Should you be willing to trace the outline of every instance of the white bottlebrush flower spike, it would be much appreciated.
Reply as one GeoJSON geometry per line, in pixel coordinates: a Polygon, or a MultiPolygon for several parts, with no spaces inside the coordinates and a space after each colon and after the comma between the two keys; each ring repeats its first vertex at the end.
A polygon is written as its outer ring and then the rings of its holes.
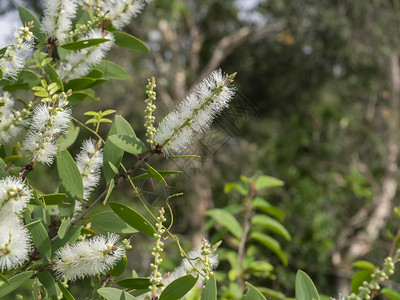
{"type": "Polygon", "coordinates": [[[102,38],[109,39],[109,41],[70,53],[66,58],[63,64],[60,69],[60,74],[61,78],[67,81],[73,79],[84,76],[90,72],[91,67],[99,63],[105,56],[112,46],[114,41],[114,36],[110,33],[103,34],[102,30],[98,28],[92,30],[92,31],[82,39],[95,39],[102,38]]]}
{"type": "Polygon", "coordinates": [[[142,12],[144,7],[145,3],[150,1],[136,0],[103,0],[102,9],[104,13],[107,12],[106,17],[111,21],[113,26],[117,29],[121,29],[131,21],[131,19],[135,17],[142,12]]]}
{"type": "Polygon", "coordinates": [[[68,36],[68,32],[71,30],[72,20],[75,16],[77,7],[77,0],[46,0],[46,5],[44,11],[44,16],[42,22],[42,27],[44,32],[49,36],[56,39],[62,43],[68,36]]]}
{"type": "Polygon", "coordinates": [[[95,141],[90,139],[84,141],[80,152],[77,156],[76,161],[77,166],[82,177],[83,184],[84,190],[83,198],[86,202],[89,199],[90,193],[97,185],[100,179],[100,173],[102,165],[103,160],[103,156],[102,151],[97,145],[95,141]]]}
{"type": "Polygon", "coordinates": [[[125,254],[125,246],[117,242],[120,237],[116,234],[108,234],[107,237],[100,235],[86,240],[80,241],[74,244],[65,246],[61,249],[57,251],[57,258],[53,268],[54,270],[60,278],[64,277],[70,280],[74,280],[106,272],[110,270],[125,254]]]}
{"type": "Polygon", "coordinates": [[[0,180],[0,219],[6,218],[10,215],[18,214],[23,212],[25,210],[26,206],[30,199],[32,194],[30,188],[22,182],[22,180],[16,177],[8,176],[0,180]]]}
{"type": "Polygon", "coordinates": [[[18,217],[12,214],[2,217],[0,221],[0,271],[10,270],[18,267],[24,263],[28,258],[28,254],[31,249],[31,240],[28,231],[21,222],[18,217]]]}
{"type": "Polygon", "coordinates": [[[30,51],[33,47],[34,42],[34,38],[32,32],[28,29],[34,25],[29,24],[28,26],[21,27],[15,31],[14,36],[14,41],[11,42],[11,45],[7,46],[7,48],[4,54],[0,56],[0,69],[3,74],[3,78],[15,78],[18,73],[24,66],[28,55],[30,51]]]}
{"type": "Polygon", "coordinates": [[[188,145],[191,142],[194,132],[203,132],[209,127],[216,115],[220,113],[223,108],[227,107],[229,102],[235,93],[235,89],[231,84],[233,81],[235,74],[227,76],[219,70],[213,72],[207,77],[195,88],[194,92],[188,95],[182,103],[178,106],[160,122],[154,137],[155,141],[162,147],[163,152],[167,155],[176,155],[182,152],[188,145]]]}
{"type": "Polygon", "coordinates": [[[68,104],[66,95],[62,95],[57,104],[51,104],[47,103],[41,104],[34,109],[30,124],[30,129],[27,134],[25,141],[24,141],[22,149],[32,151],[32,160],[38,162],[50,165],[57,153],[56,139],[66,131],[68,127],[68,123],[71,119],[71,109],[65,106],[68,104]]]}
{"type": "Polygon", "coordinates": [[[0,97],[0,104],[4,105],[0,107],[0,145],[8,142],[12,138],[16,137],[21,130],[23,125],[26,125],[26,118],[29,114],[28,110],[24,109],[20,112],[21,111],[15,111],[12,109],[14,105],[14,100],[9,93],[5,92],[0,97]]]}

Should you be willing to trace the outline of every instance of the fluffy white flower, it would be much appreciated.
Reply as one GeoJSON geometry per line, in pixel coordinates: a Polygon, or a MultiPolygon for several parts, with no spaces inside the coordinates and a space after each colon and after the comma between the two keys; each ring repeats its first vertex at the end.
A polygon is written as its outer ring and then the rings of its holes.
{"type": "Polygon", "coordinates": [[[56,38],[59,42],[63,42],[68,36],[68,33],[71,29],[72,20],[75,16],[77,7],[77,0],[48,0],[45,7],[44,12],[44,16],[42,22],[42,27],[44,32],[52,38],[56,38]]]}
{"type": "Polygon", "coordinates": [[[108,12],[106,17],[111,20],[113,26],[117,29],[121,29],[131,21],[131,19],[135,17],[142,12],[144,7],[145,3],[150,1],[134,0],[104,0],[102,7],[103,12],[108,12]]]}
{"type": "Polygon", "coordinates": [[[99,63],[105,56],[112,46],[114,41],[114,36],[110,33],[103,34],[102,30],[98,28],[92,30],[92,31],[82,39],[93,39],[102,38],[109,39],[109,41],[70,53],[66,58],[66,62],[62,66],[60,70],[60,75],[64,80],[68,80],[84,76],[90,72],[91,67],[99,63]]]}
{"type": "Polygon", "coordinates": [[[107,237],[100,235],[86,240],[80,241],[74,244],[65,246],[61,249],[57,251],[57,259],[53,268],[60,278],[65,277],[68,279],[73,280],[106,272],[112,268],[123,256],[125,253],[125,247],[118,243],[119,236],[116,234],[108,234],[107,237]]]}
{"type": "Polygon", "coordinates": [[[29,27],[20,27],[14,34],[14,40],[7,48],[5,52],[2,56],[0,54],[0,69],[2,72],[4,78],[15,78],[19,71],[24,67],[27,56],[30,51],[33,47],[34,40],[32,32],[29,31],[29,27]]]}
{"type": "Polygon", "coordinates": [[[191,141],[195,132],[203,132],[209,127],[213,120],[224,108],[228,106],[229,102],[235,93],[235,89],[231,85],[234,75],[227,76],[220,70],[213,72],[207,77],[196,87],[194,92],[188,95],[183,102],[179,105],[161,121],[154,136],[155,141],[162,146],[163,152],[167,155],[173,155],[181,153],[191,141]]]}
{"type": "Polygon", "coordinates": [[[8,176],[0,180],[0,214],[1,218],[6,218],[7,215],[12,214],[10,215],[21,213],[25,210],[26,206],[30,199],[32,194],[30,188],[22,182],[22,180],[16,177],[8,176]]]}
{"type": "Polygon", "coordinates": [[[95,141],[90,139],[84,141],[80,152],[77,156],[76,161],[77,166],[82,177],[83,184],[84,190],[83,198],[86,202],[89,199],[90,193],[97,185],[100,179],[100,170],[102,165],[103,159],[102,150],[98,148],[95,141]]]}
{"type": "Polygon", "coordinates": [[[56,156],[58,147],[55,143],[56,139],[66,131],[68,127],[68,123],[71,118],[71,109],[63,107],[68,103],[65,100],[67,96],[62,96],[65,97],[59,100],[57,107],[50,104],[42,104],[36,107],[33,112],[30,124],[30,128],[24,141],[22,149],[32,151],[32,160],[49,165],[53,162],[54,157],[56,156]]]}
{"type": "Polygon", "coordinates": [[[0,223],[0,269],[1,271],[13,269],[18,267],[24,263],[28,258],[28,254],[31,249],[31,240],[28,231],[21,222],[16,216],[11,214],[6,217],[1,218],[0,223]]]}

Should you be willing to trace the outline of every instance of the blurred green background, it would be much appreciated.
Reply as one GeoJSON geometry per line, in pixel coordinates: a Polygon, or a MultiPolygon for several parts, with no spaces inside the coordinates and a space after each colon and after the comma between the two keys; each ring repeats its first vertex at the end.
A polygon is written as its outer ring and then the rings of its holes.
{"type": "MultiPolygon", "coordinates": [[[[203,235],[212,238],[218,230],[207,225],[206,209],[241,203],[239,195],[223,193],[225,183],[238,180],[241,175],[267,174],[285,181],[284,187],[273,190],[266,195],[268,201],[281,209],[286,216],[284,224],[293,237],[291,241],[280,240],[290,262],[285,267],[273,253],[259,248],[254,255],[275,267],[266,275],[251,278],[252,283],[282,292],[286,296],[294,296],[294,277],[297,270],[302,269],[311,276],[321,293],[335,297],[348,291],[352,273],[352,261],[365,259],[379,265],[390,252],[393,238],[399,226],[392,209],[398,205],[398,172],[400,87],[399,54],[399,5],[397,1],[382,0],[360,1],[312,1],[254,0],[250,1],[176,0],[169,1],[155,0],[124,30],[143,40],[152,50],[148,53],[133,53],[115,46],[107,58],[121,65],[130,75],[129,81],[114,81],[99,87],[96,94],[102,101],[81,103],[74,108],[74,116],[83,122],[86,110],[114,109],[131,123],[138,136],[144,137],[143,118],[146,80],[153,75],[157,81],[157,99],[156,122],[174,107],[211,70],[221,68],[227,73],[238,72],[235,83],[237,94],[231,107],[220,116],[209,132],[198,139],[186,153],[203,155],[201,159],[169,160],[153,164],[160,169],[185,169],[185,173],[169,181],[172,190],[164,190],[146,180],[142,187],[149,203],[157,206],[171,191],[182,191],[185,195],[173,201],[175,216],[174,232],[181,238],[186,249],[199,244],[203,235]]],[[[138,235],[135,239],[128,263],[142,276],[148,276],[151,242],[138,235]]],[[[111,196],[118,201],[136,203],[133,194],[126,185],[111,196]]],[[[179,260],[178,250],[172,245],[165,248],[172,255],[163,264],[169,272],[179,260]]],[[[226,273],[230,264],[221,261],[219,283],[229,285],[226,273]]],[[[11,1],[0,8],[5,17],[17,3],[11,1]]],[[[27,1],[29,6],[39,14],[42,6],[40,1],[27,1]]],[[[52,181],[52,172],[42,168],[45,185],[52,181]]],[[[399,272],[388,284],[400,291],[399,272]]],[[[233,247],[225,237],[221,249],[233,247]]],[[[75,155],[79,149],[78,145],[69,151],[75,155]]],[[[80,140],[89,135],[82,129],[80,140]]],[[[109,130],[105,125],[102,134],[109,130]]]]}

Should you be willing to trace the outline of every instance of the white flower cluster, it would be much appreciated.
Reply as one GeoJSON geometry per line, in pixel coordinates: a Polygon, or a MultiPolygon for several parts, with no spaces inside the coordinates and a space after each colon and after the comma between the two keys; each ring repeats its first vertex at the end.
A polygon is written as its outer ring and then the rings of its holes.
{"type": "Polygon", "coordinates": [[[28,254],[31,248],[31,240],[28,232],[18,215],[24,211],[31,197],[31,189],[23,183],[19,178],[9,176],[0,180],[0,271],[9,270],[18,267],[28,259],[28,254]]]}
{"type": "Polygon", "coordinates": [[[106,17],[111,21],[113,26],[117,29],[121,29],[131,21],[131,19],[135,17],[142,12],[146,2],[150,1],[136,0],[103,0],[102,10],[104,13],[107,12],[106,17]]]}
{"type": "Polygon", "coordinates": [[[33,47],[34,41],[34,37],[31,31],[28,30],[34,25],[30,24],[27,26],[21,27],[14,32],[14,40],[11,45],[7,46],[5,53],[2,55],[0,55],[0,69],[2,72],[4,78],[15,78],[19,71],[24,67],[27,56],[30,51],[33,47]]]}
{"type": "Polygon", "coordinates": [[[62,43],[68,36],[68,32],[71,30],[72,20],[75,16],[77,7],[77,0],[49,0],[45,2],[46,4],[44,11],[44,16],[42,22],[42,27],[44,32],[49,36],[56,39],[62,43]]]}
{"type": "Polygon", "coordinates": [[[56,139],[65,132],[68,127],[68,123],[71,119],[71,108],[66,107],[68,103],[66,94],[61,94],[59,100],[52,103],[43,103],[36,107],[33,112],[30,124],[30,128],[24,141],[22,149],[32,151],[32,160],[36,162],[40,162],[48,165],[52,164],[53,160],[57,153],[58,148],[56,144],[56,139]]]}
{"type": "Polygon", "coordinates": [[[70,53],[66,58],[66,62],[60,67],[60,75],[62,79],[67,81],[73,79],[84,76],[90,72],[91,67],[99,63],[105,56],[112,46],[114,41],[114,36],[110,33],[103,33],[101,29],[97,28],[90,31],[83,39],[93,39],[102,38],[109,39],[109,41],[70,53]]]}
{"type": "Polygon", "coordinates": [[[9,93],[5,92],[0,97],[0,104],[4,106],[0,106],[0,145],[7,143],[11,139],[17,136],[21,130],[23,125],[27,125],[27,118],[30,114],[29,109],[24,108],[20,111],[14,111],[13,108],[14,104],[14,100],[9,93]]]}
{"type": "Polygon", "coordinates": [[[163,152],[167,155],[176,155],[182,152],[190,143],[195,132],[203,132],[209,127],[216,115],[220,113],[223,108],[227,107],[229,102],[235,93],[235,89],[231,85],[235,74],[228,76],[224,75],[221,70],[213,72],[207,77],[196,87],[194,92],[188,95],[182,103],[178,106],[160,122],[154,137],[155,141],[162,147],[163,152]]]}
{"type": "Polygon", "coordinates": [[[125,246],[118,242],[119,236],[116,234],[108,234],[107,237],[101,235],[69,245],[69,244],[57,251],[57,258],[53,268],[59,277],[74,280],[106,272],[110,270],[125,254],[125,246]]]}
{"type": "Polygon", "coordinates": [[[76,159],[76,163],[82,178],[84,190],[83,196],[83,200],[88,201],[90,194],[97,185],[100,179],[100,171],[102,166],[103,160],[103,155],[102,151],[93,139],[88,139],[83,142],[81,150],[76,159]]]}

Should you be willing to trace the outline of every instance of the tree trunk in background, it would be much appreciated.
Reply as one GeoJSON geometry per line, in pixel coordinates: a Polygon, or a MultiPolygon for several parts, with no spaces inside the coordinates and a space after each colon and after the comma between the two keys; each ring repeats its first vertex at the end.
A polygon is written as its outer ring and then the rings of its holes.
{"type": "MultiPolygon", "coordinates": [[[[388,70],[390,81],[390,88],[391,100],[388,115],[382,115],[383,121],[386,125],[387,131],[385,146],[386,153],[383,154],[386,159],[385,164],[385,173],[378,188],[373,198],[373,207],[369,213],[364,207],[351,219],[338,235],[337,245],[332,257],[332,261],[334,266],[346,272],[351,270],[351,262],[365,255],[370,251],[377,240],[381,231],[385,226],[387,218],[391,216],[393,203],[398,186],[398,159],[399,145],[398,132],[399,128],[400,88],[400,75],[398,55],[394,52],[389,55],[389,63],[388,70]]],[[[338,292],[344,295],[348,295],[350,290],[350,281],[346,278],[342,276],[338,276],[337,287],[338,292]]]]}

